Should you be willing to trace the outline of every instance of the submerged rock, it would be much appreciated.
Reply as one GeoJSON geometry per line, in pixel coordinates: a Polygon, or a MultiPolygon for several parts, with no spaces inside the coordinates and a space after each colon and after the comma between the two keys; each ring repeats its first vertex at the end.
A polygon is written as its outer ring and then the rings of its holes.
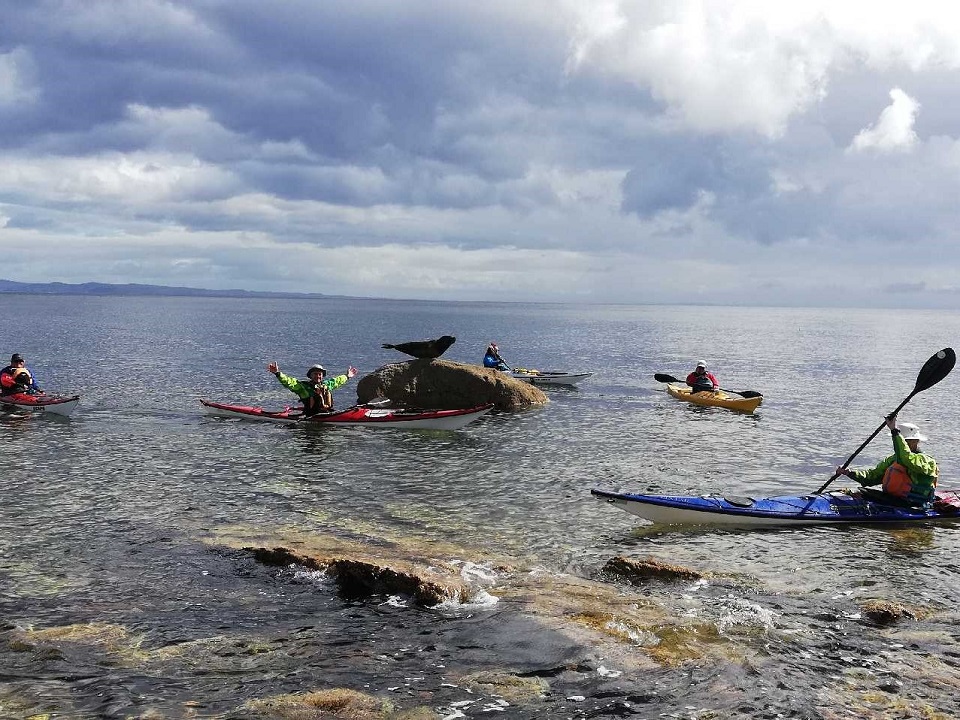
{"type": "Polygon", "coordinates": [[[683,566],[669,564],[650,558],[642,560],[634,560],[620,556],[608,560],[601,571],[605,574],[620,577],[635,585],[651,579],[664,580],[696,580],[705,577],[702,573],[683,566]]]}
{"type": "Polygon", "coordinates": [[[460,683],[474,692],[484,693],[501,697],[514,703],[522,702],[544,697],[549,690],[549,684],[540,677],[523,677],[515,673],[503,670],[485,670],[471,673],[460,678],[460,683]]]}
{"type": "Polygon", "coordinates": [[[346,688],[336,688],[303,693],[280,695],[248,701],[244,707],[263,717],[280,718],[287,720],[308,720],[323,718],[348,718],[352,720],[378,720],[395,717],[394,708],[390,702],[346,688]]]}
{"type": "Polygon", "coordinates": [[[386,365],[363,377],[357,385],[358,401],[362,403],[379,398],[387,398],[397,405],[437,409],[456,409],[494,403],[497,409],[503,411],[521,410],[546,404],[549,400],[542,391],[531,385],[515,379],[503,372],[478,366],[442,360],[421,360],[386,365]]]}
{"type": "Polygon", "coordinates": [[[411,597],[418,605],[432,606],[448,600],[463,602],[467,599],[468,590],[452,568],[438,569],[436,562],[424,560],[422,564],[396,558],[389,560],[371,557],[355,558],[331,555],[301,554],[282,547],[270,548],[243,548],[252,553],[258,561],[265,564],[285,566],[295,564],[314,569],[324,570],[337,584],[342,594],[353,597],[398,594],[411,597]]]}
{"type": "Polygon", "coordinates": [[[899,621],[905,618],[917,619],[918,615],[915,611],[899,603],[883,600],[868,600],[862,606],[863,615],[877,624],[891,624],[899,621]]]}
{"type": "Polygon", "coordinates": [[[523,618],[535,624],[535,632],[518,624],[507,640],[510,645],[485,644],[485,652],[506,654],[527,678],[531,669],[574,667],[597,655],[626,672],[638,672],[658,667],[676,665],[708,655],[726,657],[728,640],[713,625],[674,617],[655,601],[610,583],[527,566],[522,558],[490,554],[488,549],[480,554],[446,543],[399,537],[340,537],[329,533],[284,531],[267,536],[234,526],[210,542],[245,550],[264,563],[283,566],[295,564],[324,571],[339,583],[333,567],[354,591],[366,588],[370,594],[406,594],[411,591],[416,602],[427,606],[444,600],[471,601],[475,590],[461,573],[465,563],[482,563],[495,575],[482,587],[510,611],[497,619],[502,627],[512,617],[523,618]],[[523,647],[535,648],[536,658],[526,657],[523,647]],[[359,575],[364,582],[354,586],[359,575]]]}

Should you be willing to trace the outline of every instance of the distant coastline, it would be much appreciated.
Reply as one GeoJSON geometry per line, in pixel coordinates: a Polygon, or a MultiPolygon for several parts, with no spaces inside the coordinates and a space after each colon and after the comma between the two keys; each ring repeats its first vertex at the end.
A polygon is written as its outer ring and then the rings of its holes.
{"type": "Polygon", "coordinates": [[[129,283],[125,284],[113,284],[92,282],[75,284],[58,282],[46,283],[26,283],[0,279],[0,294],[9,294],[13,293],[100,296],[168,296],[246,298],[318,299],[336,297],[319,293],[276,292],[270,291],[251,291],[239,289],[215,290],[196,288],[129,283]]]}

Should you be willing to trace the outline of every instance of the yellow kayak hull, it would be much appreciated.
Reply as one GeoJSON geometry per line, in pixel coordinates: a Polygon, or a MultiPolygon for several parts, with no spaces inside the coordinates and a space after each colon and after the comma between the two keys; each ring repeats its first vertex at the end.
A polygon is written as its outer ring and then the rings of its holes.
{"type": "Polygon", "coordinates": [[[721,390],[710,392],[701,392],[693,393],[692,389],[670,384],[666,389],[669,394],[677,399],[699,405],[721,407],[748,413],[753,413],[762,402],[762,397],[746,398],[729,394],[721,390]]]}

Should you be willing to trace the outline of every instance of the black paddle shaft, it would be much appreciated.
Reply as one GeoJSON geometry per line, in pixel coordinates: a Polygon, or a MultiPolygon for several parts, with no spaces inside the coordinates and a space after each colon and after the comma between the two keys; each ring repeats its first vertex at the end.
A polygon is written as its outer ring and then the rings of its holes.
{"type": "MultiPolygon", "coordinates": [[[[954,350],[948,347],[931,356],[920,370],[914,389],[887,417],[895,415],[917,394],[929,388],[943,380],[952,370],[956,361],[956,356],[954,350]]],[[[871,434],[841,466],[841,470],[847,468],[850,463],[880,432],[886,426],[885,421],[871,434]]],[[[832,477],[815,492],[822,493],[841,473],[835,472],[832,477]]]]}
{"type": "MultiPolygon", "coordinates": [[[[658,382],[685,384],[685,381],[674,377],[671,375],[660,373],[656,373],[654,376],[658,382]]],[[[723,391],[739,395],[745,398],[751,398],[762,397],[762,393],[750,390],[740,391],[730,390],[723,387],[723,391]]]]}

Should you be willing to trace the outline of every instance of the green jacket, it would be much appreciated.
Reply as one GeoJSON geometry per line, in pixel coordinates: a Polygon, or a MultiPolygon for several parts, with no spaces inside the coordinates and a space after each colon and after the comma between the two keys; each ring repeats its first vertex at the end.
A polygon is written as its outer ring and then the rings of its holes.
{"type": "MultiPolygon", "coordinates": [[[[306,404],[315,394],[315,389],[312,383],[302,381],[278,371],[276,375],[279,382],[285,387],[296,394],[306,404]]],[[[346,384],[349,379],[347,375],[340,375],[322,380],[319,384],[325,387],[328,391],[332,391],[346,384]]]]}
{"type": "Polygon", "coordinates": [[[863,486],[873,486],[881,484],[886,471],[895,461],[904,467],[912,482],[912,488],[908,500],[920,504],[932,502],[939,472],[936,461],[931,457],[922,453],[913,453],[899,432],[892,436],[894,448],[894,454],[881,461],[875,468],[851,471],[850,476],[863,486]]]}

